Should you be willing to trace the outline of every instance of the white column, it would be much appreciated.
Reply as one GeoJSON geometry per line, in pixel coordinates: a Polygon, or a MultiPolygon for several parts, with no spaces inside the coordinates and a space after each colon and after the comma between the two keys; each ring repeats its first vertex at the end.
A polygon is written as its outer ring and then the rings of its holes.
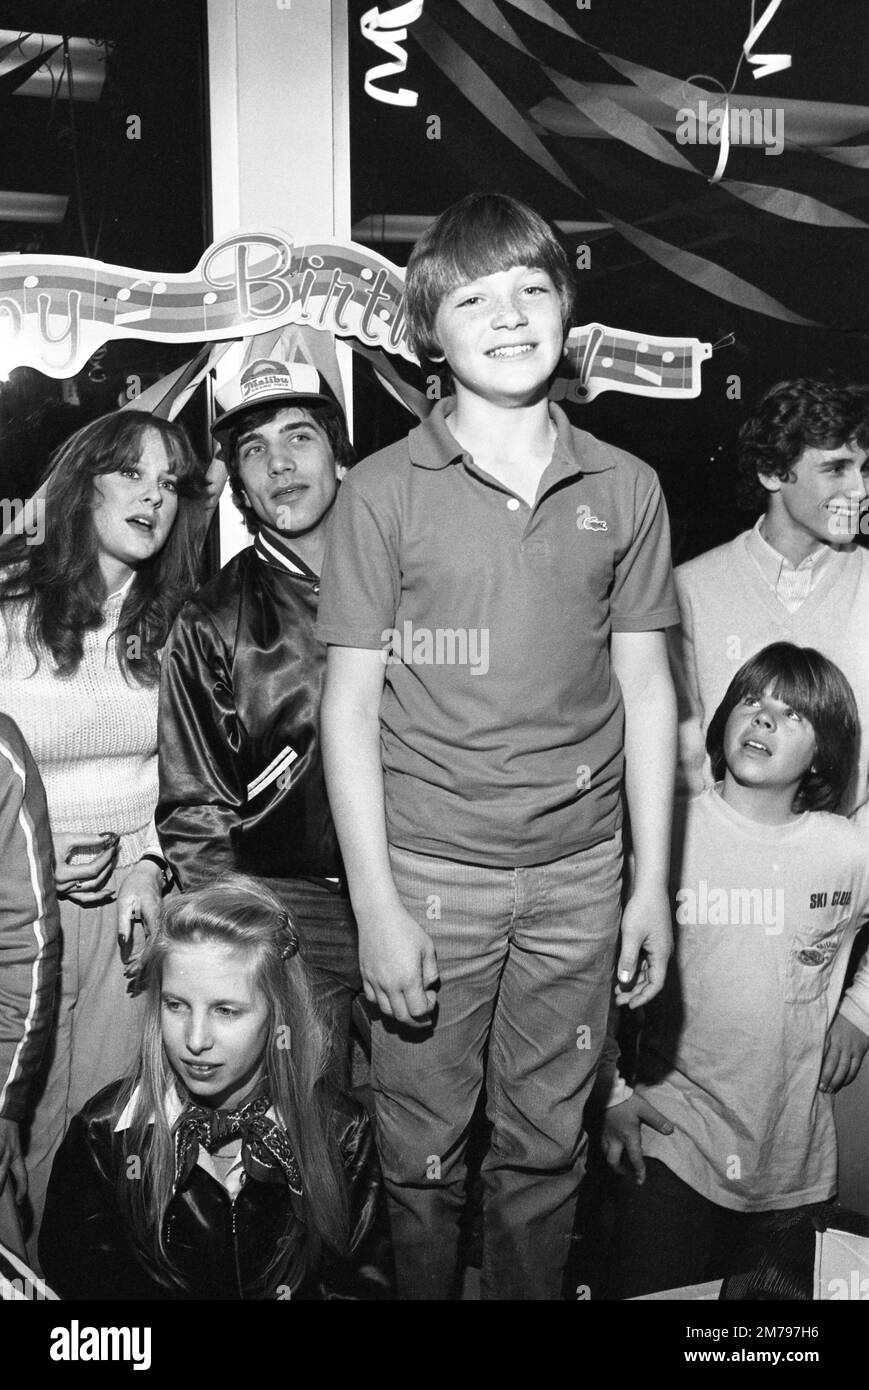
{"type": "MultiPolygon", "coordinates": [[[[299,242],[350,237],[349,106],[347,0],[208,0],[208,47],[213,235],[216,239],[240,227],[277,227],[299,242]]],[[[220,551],[224,562],[249,539],[238,514],[225,494],[220,507],[220,551]]],[[[337,345],[348,407],[351,398],[348,348],[337,345]]]]}

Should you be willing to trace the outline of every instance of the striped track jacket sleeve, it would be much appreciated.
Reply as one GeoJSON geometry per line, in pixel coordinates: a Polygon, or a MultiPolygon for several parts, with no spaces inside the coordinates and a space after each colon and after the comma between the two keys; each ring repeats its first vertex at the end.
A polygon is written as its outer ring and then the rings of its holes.
{"type": "Polygon", "coordinates": [[[58,964],[60,926],[53,871],[53,850],[44,790],[37,767],[18,727],[6,715],[0,715],[0,1117],[20,1122],[26,1110],[28,1090],[35,1077],[50,1031],[58,964]]]}

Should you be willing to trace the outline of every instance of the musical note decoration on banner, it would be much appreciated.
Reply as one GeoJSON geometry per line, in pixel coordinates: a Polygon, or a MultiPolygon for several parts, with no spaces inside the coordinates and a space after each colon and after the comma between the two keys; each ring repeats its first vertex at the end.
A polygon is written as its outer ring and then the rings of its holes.
{"type": "MultiPolygon", "coordinates": [[[[192,272],[184,274],[151,273],[79,258],[0,254],[0,377],[18,365],[29,365],[56,379],[75,376],[108,341],[122,338],[199,343],[244,339],[293,325],[324,330],[342,338],[376,366],[398,356],[418,369],[420,363],[407,344],[404,308],[404,269],[357,243],[322,242],[297,245],[283,232],[268,229],[236,231],[210,246],[192,272]]],[[[700,364],[711,356],[712,346],[693,338],[661,338],[595,323],[571,329],[562,366],[550,394],[554,398],[584,404],[606,389],[662,398],[690,398],[700,394],[700,364]]],[[[420,390],[408,386],[404,403],[420,414],[420,390]]]]}

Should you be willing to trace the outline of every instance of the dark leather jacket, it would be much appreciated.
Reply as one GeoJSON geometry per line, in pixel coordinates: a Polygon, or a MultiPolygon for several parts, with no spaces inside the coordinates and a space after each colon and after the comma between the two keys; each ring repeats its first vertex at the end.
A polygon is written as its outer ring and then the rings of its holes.
{"type": "MultiPolygon", "coordinates": [[[[325,1256],[316,1271],[307,1271],[304,1210],[285,1184],[247,1179],[234,1201],[217,1180],[197,1164],[168,1207],[165,1229],[167,1250],[178,1275],[157,1266],[151,1253],[139,1244],[117,1198],[118,1183],[138,1178],[125,1151],[125,1132],[116,1133],[125,1083],[116,1081],[92,1098],[72,1122],[53,1164],[38,1250],[47,1282],[64,1298],[91,1300],[223,1300],[316,1299],[335,1291],[354,1297],[350,1264],[325,1256]],[[275,1251],[275,1241],[289,1226],[290,1238],[277,1272],[265,1273],[275,1251]]],[[[343,1095],[333,1113],[333,1131],[341,1153],[349,1201],[351,1251],[357,1250],[374,1221],[380,1185],[379,1167],[367,1113],[357,1102],[343,1095]]]]}
{"type": "Polygon", "coordinates": [[[326,649],[313,635],[320,585],[315,575],[295,575],[249,549],[236,556],[181,610],[163,656],[160,707],[158,832],[164,853],[183,889],[195,888],[228,869],[264,877],[325,879],[344,875],[326,793],[319,738],[319,713],[326,649]]]}

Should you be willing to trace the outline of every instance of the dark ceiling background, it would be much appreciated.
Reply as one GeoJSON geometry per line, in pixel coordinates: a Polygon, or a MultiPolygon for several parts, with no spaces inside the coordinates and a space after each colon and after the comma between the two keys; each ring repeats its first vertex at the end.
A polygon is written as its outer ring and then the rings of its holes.
{"type": "MultiPolygon", "coordinates": [[[[7,30],[79,36],[104,41],[109,47],[105,82],[98,102],[76,101],[72,112],[63,82],[53,100],[0,92],[0,189],[19,191],[69,195],[66,217],[59,226],[0,221],[0,251],[85,256],[130,267],[179,273],[193,268],[210,239],[207,218],[207,97],[204,4],[197,0],[34,0],[17,3],[0,2],[0,27],[7,30]],[[129,115],[141,117],[141,139],[127,139],[129,115]]],[[[190,357],[190,346],[128,341],[107,344],[78,376],[62,383],[29,368],[17,368],[0,390],[0,495],[11,499],[30,495],[54,448],[83,423],[114,407],[133,376],[145,387],[190,357]]]]}

